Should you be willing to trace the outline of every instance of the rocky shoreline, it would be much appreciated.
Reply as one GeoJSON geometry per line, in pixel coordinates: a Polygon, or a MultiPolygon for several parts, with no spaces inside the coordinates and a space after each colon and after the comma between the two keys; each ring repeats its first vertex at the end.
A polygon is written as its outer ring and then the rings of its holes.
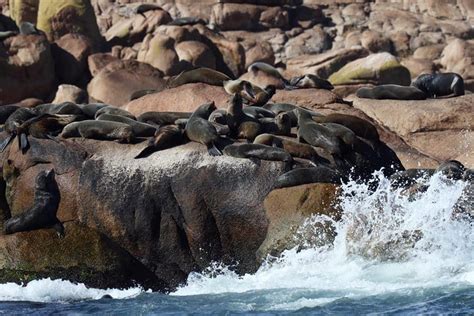
{"type": "MultiPolygon", "coordinates": [[[[388,176],[406,169],[436,169],[443,161],[458,160],[468,169],[474,167],[474,110],[472,48],[474,10],[465,0],[449,4],[436,0],[428,7],[421,1],[412,1],[402,6],[391,1],[270,1],[203,1],[199,7],[188,1],[156,1],[154,5],[122,1],[60,0],[52,9],[50,1],[10,1],[0,1],[4,14],[0,16],[0,108],[10,105],[33,110],[38,104],[48,109],[58,105],[101,102],[125,110],[136,117],[148,111],[193,112],[202,104],[213,101],[220,110],[228,107],[230,95],[224,87],[197,82],[169,88],[170,77],[200,66],[215,69],[232,78],[239,78],[259,87],[277,86],[270,102],[291,104],[323,115],[336,114],[355,116],[375,126],[381,142],[374,144],[358,137],[371,150],[356,152],[343,169],[329,152],[318,151],[333,169],[347,176],[351,167],[355,178],[367,179],[375,171],[383,168],[388,176]],[[374,100],[358,98],[353,93],[360,87],[387,84],[409,85],[413,77],[436,70],[460,72],[464,79],[467,95],[450,98],[419,100],[374,100]],[[332,91],[314,88],[285,90],[283,79],[246,70],[254,62],[265,62],[276,66],[286,78],[314,74],[330,81],[335,87],[332,91]],[[6,35],[24,22],[32,22],[40,31],[6,35]],[[153,90],[141,97],[131,101],[131,96],[139,90],[153,90]]],[[[190,272],[203,270],[216,261],[234,267],[238,273],[253,273],[268,254],[274,255],[294,246],[292,235],[305,219],[315,214],[325,214],[337,221],[341,214],[337,205],[340,183],[317,182],[275,189],[277,181],[289,170],[286,162],[209,155],[204,145],[193,142],[160,151],[144,159],[133,159],[147,144],[144,139],[130,144],[81,138],[49,139],[29,137],[29,148],[25,154],[16,138],[0,153],[2,164],[0,207],[0,225],[33,206],[36,176],[42,171],[54,169],[61,197],[56,216],[64,225],[66,236],[59,239],[50,228],[0,236],[0,282],[24,282],[43,277],[62,278],[99,288],[141,286],[164,292],[172,290],[185,281],[190,272]]],[[[297,169],[308,166],[308,161],[296,160],[297,169]]],[[[4,130],[0,135],[1,143],[10,136],[4,130]]],[[[472,178],[460,176],[471,183],[467,196],[472,193],[472,178]]],[[[472,215],[463,205],[460,212],[472,215]]]]}

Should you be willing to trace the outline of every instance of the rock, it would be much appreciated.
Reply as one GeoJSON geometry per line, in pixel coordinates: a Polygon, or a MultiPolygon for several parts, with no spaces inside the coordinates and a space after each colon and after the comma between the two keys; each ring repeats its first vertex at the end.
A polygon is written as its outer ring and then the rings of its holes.
{"type": "Polygon", "coordinates": [[[361,36],[361,45],[368,50],[373,53],[384,52],[392,52],[392,45],[390,39],[383,37],[381,33],[373,31],[368,31],[363,32],[361,36]]]}
{"type": "Polygon", "coordinates": [[[97,54],[93,54],[88,57],[88,64],[89,70],[92,76],[94,77],[106,66],[110,63],[119,60],[119,58],[113,56],[109,53],[95,53],[97,54]]]}
{"type": "Polygon", "coordinates": [[[324,15],[320,7],[302,6],[296,6],[290,13],[290,22],[291,26],[296,27],[309,28],[313,26],[318,23],[323,23],[325,19],[324,15]]]}
{"type": "Polygon", "coordinates": [[[166,75],[176,75],[185,70],[178,63],[179,59],[174,46],[174,40],[169,37],[158,34],[154,36],[148,35],[143,42],[140,50],[138,53],[138,61],[147,63],[163,72],[166,75]]]}
{"type": "Polygon", "coordinates": [[[473,108],[474,94],[454,98],[425,100],[421,101],[404,101],[384,100],[354,99],[354,107],[360,109],[381,125],[396,133],[408,144],[430,158],[440,161],[455,159],[460,161],[468,167],[473,168],[474,162],[471,154],[474,150],[474,132],[472,132],[472,125],[474,121],[474,113],[473,108]]]}
{"type": "Polygon", "coordinates": [[[112,45],[125,45],[130,46],[138,42],[142,41],[147,34],[152,34],[158,26],[166,24],[172,21],[172,19],[168,12],[161,10],[149,10],[142,15],[140,14],[136,14],[131,17],[122,19],[114,23],[112,27],[108,29],[105,35],[106,40],[112,45]]]}
{"type": "Polygon", "coordinates": [[[138,62],[133,60],[118,60],[107,65],[96,75],[88,85],[87,91],[90,97],[98,101],[101,101],[110,105],[121,106],[125,104],[130,100],[130,96],[135,92],[140,90],[153,89],[160,91],[165,88],[165,82],[162,78],[162,74],[159,70],[154,68],[147,64],[138,62]]]}
{"type": "Polygon", "coordinates": [[[208,46],[200,42],[196,41],[184,41],[179,43],[175,46],[176,52],[180,60],[184,60],[190,63],[195,67],[205,67],[213,69],[217,68],[216,67],[216,61],[214,56],[212,52],[208,46]]]}
{"type": "Polygon", "coordinates": [[[84,82],[88,80],[85,72],[87,69],[87,59],[89,55],[93,53],[93,49],[92,44],[88,38],[79,34],[66,34],[56,41],[52,51],[55,63],[55,68],[57,76],[60,82],[70,84],[77,83],[82,77],[84,82]]]}
{"type": "Polygon", "coordinates": [[[395,57],[388,53],[384,52],[384,53],[373,54],[366,57],[351,62],[347,64],[338,71],[330,76],[329,80],[333,85],[348,84],[370,83],[381,84],[390,84],[409,85],[411,82],[410,74],[407,68],[401,65],[395,57]]]}
{"type": "Polygon", "coordinates": [[[449,72],[454,72],[458,73],[466,80],[470,79],[474,79],[474,68],[473,64],[474,58],[474,40],[466,41],[458,39],[454,39],[444,48],[442,52],[442,56],[440,62],[443,67],[449,72]]]}
{"type": "Polygon", "coordinates": [[[333,73],[339,70],[346,64],[354,60],[364,57],[368,55],[368,51],[360,47],[358,48],[333,50],[317,55],[304,55],[287,60],[287,68],[284,74],[288,77],[297,76],[307,74],[315,74],[322,78],[328,78],[333,73]]]}
{"type": "Polygon", "coordinates": [[[429,73],[434,73],[436,69],[436,68],[432,60],[426,59],[421,59],[410,57],[402,60],[401,63],[404,66],[409,69],[411,77],[414,78],[422,74],[429,73]]]}
{"type": "Polygon", "coordinates": [[[245,50],[245,70],[252,64],[256,62],[264,62],[273,65],[275,61],[275,56],[272,48],[269,43],[264,41],[260,42],[253,42],[249,43],[243,43],[245,50]]]}
{"type": "Polygon", "coordinates": [[[46,33],[49,40],[54,41],[69,33],[76,33],[84,35],[91,40],[94,47],[98,49],[101,47],[103,41],[97,25],[96,19],[90,1],[84,0],[59,0],[55,1],[40,1],[38,9],[37,24],[38,28],[46,33]]]}
{"type": "Polygon", "coordinates": [[[283,89],[285,85],[282,79],[271,76],[263,72],[260,71],[256,73],[251,72],[247,72],[240,77],[239,79],[248,81],[255,85],[260,86],[258,87],[264,88],[269,85],[273,85],[278,89],[283,89]]]}
{"type": "Polygon", "coordinates": [[[64,84],[59,86],[54,99],[52,102],[53,103],[57,104],[65,102],[72,102],[77,104],[86,103],[88,102],[88,97],[87,92],[73,85],[68,85],[64,84]]]}
{"type": "Polygon", "coordinates": [[[0,47],[0,69],[2,69],[2,73],[0,77],[0,103],[6,104],[20,101],[26,98],[34,97],[43,99],[47,98],[50,93],[54,91],[54,83],[55,79],[54,70],[54,65],[49,44],[45,37],[40,35],[19,35],[6,39],[0,47]]]}
{"type": "Polygon", "coordinates": [[[124,106],[124,109],[137,116],[145,112],[152,111],[165,111],[188,112],[192,112],[199,106],[208,102],[214,101],[217,107],[227,107],[227,102],[230,97],[222,87],[214,86],[201,83],[193,83],[191,84],[187,84],[174,88],[164,90],[158,93],[151,94],[130,102],[124,106]]]}
{"type": "Polygon", "coordinates": [[[427,59],[433,61],[439,58],[440,57],[444,47],[446,47],[442,44],[433,44],[435,45],[430,45],[417,48],[413,53],[413,57],[417,59],[427,59]]]}
{"type": "Polygon", "coordinates": [[[445,42],[445,37],[442,33],[438,32],[422,32],[416,37],[412,37],[410,40],[410,46],[411,50],[415,50],[420,47],[438,44],[441,44],[445,42]]]}
{"type": "Polygon", "coordinates": [[[319,26],[316,26],[311,29],[301,34],[296,37],[289,40],[286,45],[285,51],[286,57],[290,59],[290,58],[306,54],[310,55],[313,54],[318,54],[323,52],[331,48],[331,40],[327,33],[319,26]]]}
{"type": "Polygon", "coordinates": [[[308,225],[308,227],[304,227],[304,222],[314,216],[323,215],[336,220],[340,220],[341,212],[336,205],[337,200],[340,189],[338,185],[326,183],[315,183],[273,190],[269,193],[264,202],[265,213],[268,220],[268,231],[265,239],[259,248],[257,254],[258,258],[263,261],[268,255],[277,256],[283,251],[305,243],[307,247],[313,246],[314,247],[329,244],[334,240],[335,233],[329,226],[317,225],[308,225]],[[298,240],[298,233],[303,235],[303,240],[298,240]],[[311,231],[307,230],[304,228],[311,228],[311,231]]]}
{"type": "Polygon", "coordinates": [[[201,41],[202,37],[198,30],[192,27],[187,26],[165,25],[161,25],[156,29],[156,33],[159,33],[166,36],[173,38],[176,44],[184,41],[201,41]]]}
{"type": "Polygon", "coordinates": [[[309,108],[316,108],[321,105],[336,103],[342,101],[336,94],[328,90],[310,88],[308,89],[284,90],[277,90],[271,101],[275,103],[289,103],[309,108]]]}
{"type": "Polygon", "coordinates": [[[37,13],[39,4],[39,0],[9,0],[10,8],[10,17],[15,21],[18,26],[23,22],[29,22],[35,24],[37,23],[37,13]]]}
{"type": "Polygon", "coordinates": [[[151,288],[160,291],[165,291],[169,288],[166,283],[160,280],[150,271],[128,253],[109,240],[108,238],[94,230],[74,223],[65,223],[66,235],[64,239],[59,239],[53,230],[40,230],[18,233],[6,236],[0,236],[0,283],[8,282],[23,283],[43,278],[64,279],[84,284],[89,287],[100,288],[128,288],[139,284],[147,288],[151,288]]]}

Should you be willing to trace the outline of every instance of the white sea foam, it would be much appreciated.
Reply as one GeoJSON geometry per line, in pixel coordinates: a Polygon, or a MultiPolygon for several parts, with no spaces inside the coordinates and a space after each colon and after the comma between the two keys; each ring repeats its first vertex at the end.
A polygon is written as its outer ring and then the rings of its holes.
{"type": "Polygon", "coordinates": [[[82,300],[93,300],[102,298],[105,295],[109,295],[115,299],[122,299],[131,298],[136,296],[144,291],[140,288],[132,288],[124,290],[112,289],[105,290],[88,288],[83,284],[75,284],[68,281],[58,280],[53,280],[49,279],[35,280],[30,282],[25,286],[12,283],[0,284],[0,301],[22,301],[45,302],[66,302],[82,300]]]}
{"type": "MultiPolygon", "coordinates": [[[[474,225],[466,221],[452,219],[452,209],[466,185],[463,181],[449,182],[437,175],[427,180],[428,190],[412,200],[398,190],[392,189],[388,180],[379,173],[375,176],[380,180],[378,188],[372,192],[367,185],[351,182],[343,186],[343,196],[340,202],[344,213],[343,220],[336,224],[337,237],[332,247],[309,248],[299,251],[295,248],[284,252],[280,258],[270,261],[261,267],[255,274],[240,276],[225,267],[216,265],[204,273],[191,273],[186,284],[171,295],[188,295],[230,293],[241,293],[249,291],[287,289],[287,291],[278,291],[268,309],[278,306],[284,309],[292,310],[326,304],[337,299],[347,297],[362,297],[383,294],[395,293],[406,294],[419,289],[472,287],[474,283],[474,225]],[[376,256],[370,257],[375,252],[366,250],[376,244],[393,245],[390,241],[406,232],[417,231],[420,240],[412,247],[388,249],[395,258],[398,254],[400,260],[388,260],[376,256]],[[354,247],[346,241],[355,222],[364,225],[354,247]],[[307,295],[295,297],[294,292],[308,291],[307,295]]],[[[320,219],[314,218],[305,224],[310,226],[320,219]]]]}

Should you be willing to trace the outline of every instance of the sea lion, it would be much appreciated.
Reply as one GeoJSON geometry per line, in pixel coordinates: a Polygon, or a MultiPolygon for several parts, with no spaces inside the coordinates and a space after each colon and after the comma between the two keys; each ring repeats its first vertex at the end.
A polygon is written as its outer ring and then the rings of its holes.
{"type": "Polygon", "coordinates": [[[309,160],[315,163],[329,163],[329,161],[325,159],[318,155],[315,149],[310,145],[291,140],[291,139],[280,137],[270,134],[259,134],[255,139],[253,143],[256,144],[262,144],[275,147],[282,148],[287,152],[293,157],[305,159],[309,160]]]}
{"type": "Polygon", "coordinates": [[[55,104],[42,104],[35,107],[35,109],[39,112],[37,113],[48,114],[60,114],[79,115],[83,114],[81,107],[80,108],[77,104],[70,102],[63,102],[65,103],[55,104]]]}
{"type": "Polygon", "coordinates": [[[425,93],[427,97],[432,98],[436,98],[446,96],[460,96],[465,94],[464,85],[464,80],[459,74],[455,73],[436,73],[434,74],[423,74],[419,76],[413,81],[411,85],[417,88],[425,93]]]}
{"type": "Polygon", "coordinates": [[[404,86],[392,84],[387,84],[385,85],[380,85],[372,88],[364,87],[360,88],[356,91],[356,95],[358,98],[379,99],[409,100],[423,100],[427,97],[425,93],[416,87],[412,86],[404,86]]]}
{"type": "Polygon", "coordinates": [[[377,130],[375,126],[368,121],[355,116],[337,113],[333,113],[325,116],[313,116],[313,120],[318,123],[334,123],[342,125],[348,128],[354,132],[357,136],[373,141],[379,141],[379,135],[377,130]]]}
{"type": "Polygon", "coordinates": [[[151,125],[155,125],[159,126],[175,124],[175,121],[179,119],[189,119],[192,113],[188,112],[163,112],[149,111],[151,112],[146,112],[138,116],[137,119],[140,122],[146,123],[151,125]]]}
{"type": "Polygon", "coordinates": [[[89,104],[80,104],[78,105],[79,107],[86,116],[91,119],[94,119],[95,117],[96,112],[101,109],[108,106],[107,104],[99,103],[91,103],[89,104]]]}
{"type": "Polygon", "coordinates": [[[114,106],[109,106],[111,105],[98,109],[95,114],[95,118],[99,117],[102,114],[109,114],[127,117],[131,119],[136,120],[136,118],[134,115],[127,111],[114,106]]]}
{"type": "Polygon", "coordinates": [[[258,107],[265,105],[272,98],[276,91],[276,87],[273,85],[269,85],[263,89],[264,90],[255,87],[257,86],[253,86],[252,89],[254,92],[255,96],[252,100],[248,100],[251,105],[258,107]]]}
{"type": "Polygon", "coordinates": [[[345,144],[350,146],[354,145],[354,144],[356,140],[356,135],[353,131],[346,127],[340,124],[334,123],[321,123],[319,124],[329,129],[332,133],[334,135],[340,138],[345,144]]]}
{"type": "Polygon", "coordinates": [[[421,178],[426,178],[430,177],[434,174],[435,170],[433,169],[408,169],[403,171],[399,171],[390,176],[390,181],[392,185],[396,188],[400,188],[401,187],[405,188],[409,187],[413,185],[421,178]]]}
{"type": "Polygon", "coordinates": [[[256,119],[265,118],[273,118],[277,115],[275,113],[262,107],[256,106],[248,106],[243,108],[244,113],[256,119]]]}
{"type": "Polygon", "coordinates": [[[18,130],[21,125],[28,120],[32,118],[37,116],[37,112],[35,109],[25,108],[19,108],[9,116],[4,125],[4,129],[9,135],[2,143],[0,146],[0,151],[3,152],[8,145],[13,139],[16,136],[18,139],[18,144],[20,150],[23,147],[27,148],[27,142],[26,135],[18,130]]]}
{"type": "Polygon", "coordinates": [[[86,120],[85,121],[75,122],[69,124],[65,127],[60,135],[62,138],[79,137],[102,140],[115,140],[122,142],[131,143],[134,139],[133,128],[129,125],[124,123],[108,121],[86,120]]]}
{"type": "Polygon", "coordinates": [[[141,3],[143,4],[139,4],[133,8],[133,13],[135,14],[139,14],[146,18],[146,17],[144,14],[145,12],[157,10],[163,10],[162,7],[159,6],[155,4],[147,3],[141,3]]]}
{"type": "Polygon", "coordinates": [[[274,188],[280,188],[289,187],[312,183],[325,183],[340,184],[344,177],[338,172],[326,166],[318,165],[319,166],[308,168],[297,168],[285,173],[278,178],[274,184],[274,188]]]}
{"type": "Polygon", "coordinates": [[[155,126],[145,123],[130,119],[130,118],[122,116],[104,113],[98,116],[96,120],[103,121],[111,121],[124,123],[130,125],[132,128],[134,135],[138,137],[149,137],[154,135],[157,130],[155,126]]]}
{"type": "Polygon", "coordinates": [[[216,129],[208,119],[210,115],[216,108],[214,102],[210,102],[202,105],[192,114],[188,121],[186,125],[185,130],[187,136],[191,141],[198,142],[207,146],[208,152],[211,156],[219,156],[223,154],[214,144],[219,140],[219,136],[216,129]]]}
{"type": "Polygon", "coordinates": [[[216,109],[216,110],[212,112],[208,119],[210,122],[222,124],[227,124],[227,110],[223,109],[216,109]]]}
{"type": "Polygon", "coordinates": [[[180,74],[169,79],[166,84],[168,88],[173,88],[189,83],[205,83],[210,85],[219,86],[223,86],[225,81],[231,80],[231,78],[223,73],[206,67],[202,67],[192,70],[183,72],[180,74]]]}
{"type": "Polygon", "coordinates": [[[344,143],[338,136],[334,135],[333,131],[327,127],[317,123],[312,120],[312,116],[308,113],[303,111],[297,110],[298,120],[298,138],[300,141],[303,140],[313,146],[322,148],[329,152],[330,154],[335,155],[341,155],[345,150],[344,143]]]}
{"type": "Polygon", "coordinates": [[[255,92],[254,87],[251,83],[245,80],[235,79],[237,80],[230,80],[224,81],[223,86],[226,92],[230,95],[238,94],[243,98],[244,98],[249,101],[250,101],[254,100],[255,96],[255,92]]]}
{"type": "Polygon", "coordinates": [[[466,169],[462,163],[456,160],[451,160],[441,163],[440,166],[436,169],[435,173],[440,173],[450,180],[462,180],[466,169]]]}
{"type": "Polygon", "coordinates": [[[287,81],[276,68],[269,64],[264,62],[255,62],[250,65],[247,69],[248,72],[256,73],[259,71],[261,71],[265,73],[270,76],[283,80],[284,82],[288,82],[287,81]]]}
{"type": "Polygon", "coordinates": [[[180,17],[182,18],[177,18],[167,24],[168,25],[182,26],[187,25],[194,25],[198,24],[207,25],[207,22],[204,20],[200,18],[196,17],[180,17]]]}
{"type": "Polygon", "coordinates": [[[280,113],[274,118],[263,118],[258,120],[261,124],[261,132],[268,133],[278,135],[291,135],[291,121],[290,116],[286,113],[280,113]]]}
{"type": "Polygon", "coordinates": [[[139,90],[132,93],[129,99],[129,101],[134,101],[132,100],[138,99],[146,95],[151,94],[158,92],[158,90],[154,89],[146,89],[144,90],[139,90]]]}
{"type": "Polygon", "coordinates": [[[293,161],[292,156],[284,150],[280,148],[259,144],[249,143],[251,144],[234,144],[226,146],[223,151],[224,154],[230,156],[237,158],[255,158],[263,160],[277,161],[281,161],[289,163],[293,161]]]}
{"type": "Polygon", "coordinates": [[[56,216],[60,200],[60,192],[57,184],[55,180],[55,174],[53,170],[48,171],[40,171],[35,180],[35,188],[33,206],[22,213],[7,220],[4,225],[5,234],[12,234],[18,232],[35,230],[45,228],[54,228],[60,237],[65,237],[64,228],[62,224],[56,216]]]}
{"type": "Polygon", "coordinates": [[[12,114],[20,107],[16,105],[3,105],[1,106],[0,107],[0,124],[5,124],[6,121],[9,117],[12,114]]]}
{"type": "Polygon", "coordinates": [[[307,74],[302,76],[294,77],[290,80],[290,86],[300,88],[315,88],[320,89],[333,90],[334,86],[327,80],[321,78],[315,75],[309,74],[307,74]]]}
{"type": "Polygon", "coordinates": [[[262,107],[266,109],[267,109],[277,114],[284,112],[288,113],[290,117],[292,126],[293,127],[297,126],[297,116],[296,112],[297,110],[307,112],[313,116],[313,117],[320,116],[324,116],[321,114],[313,111],[303,107],[299,107],[299,106],[287,103],[275,103],[271,104],[267,103],[267,104],[262,107]]]}
{"type": "Polygon", "coordinates": [[[149,156],[154,152],[163,150],[171,148],[185,143],[186,139],[184,134],[184,130],[175,125],[167,125],[158,129],[153,137],[149,139],[148,144],[135,158],[136,159],[144,158],[149,156]]]}
{"type": "Polygon", "coordinates": [[[244,113],[243,109],[242,98],[239,93],[235,93],[230,99],[228,103],[226,119],[230,130],[231,136],[234,137],[244,138],[251,141],[260,133],[260,122],[256,119],[244,113]]]}

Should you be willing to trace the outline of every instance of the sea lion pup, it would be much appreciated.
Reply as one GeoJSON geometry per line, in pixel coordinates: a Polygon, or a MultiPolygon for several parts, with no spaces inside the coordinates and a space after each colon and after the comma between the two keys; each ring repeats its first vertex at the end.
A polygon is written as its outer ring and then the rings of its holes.
{"type": "Polygon", "coordinates": [[[151,94],[158,92],[158,90],[152,89],[146,89],[144,90],[139,90],[132,93],[129,99],[129,101],[134,101],[132,100],[138,99],[146,95],[151,94]]]}
{"type": "Polygon", "coordinates": [[[91,103],[89,104],[80,104],[78,105],[82,111],[88,118],[93,119],[95,118],[95,115],[97,111],[103,108],[108,106],[107,104],[99,103],[91,103]]]}
{"type": "Polygon", "coordinates": [[[12,113],[13,114],[17,109],[21,108],[19,106],[15,105],[11,104],[13,105],[4,105],[0,106],[0,124],[5,124],[6,121],[12,113]]]}
{"type": "Polygon", "coordinates": [[[171,148],[182,144],[186,142],[186,139],[184,134],[184,130],[175,125],[167,125],[158,129],[154,135],[154,137],[149,138],[148,145],[134,158],[136,159],[145,158],[149,156],[153,153],[159,151],[171,148]]]}
{"type": "Polygon", "coordinates": [[[70,102],[63,102],[65,103],[55,104],[45,104],[39,105],[35,107],[38,113],[47,114],[52,114],[50,115],[59,114],[79,115],[83,114],[82,110],[77,104],[70,102]]]}
{"type": "Polygon", "coordinates": [[[331,129],[315,122],[312,120],[312,116],[308,113],[303,111],[297,110],[298,122],[298,130],[297,135],[300,142],[303,140],[313,146],[323,148],[331,154],[340,156],[345,150],[344,142],[337,136],[334,133],[331,129]]]}
{"type": "Polygon", "coordinates": [[[253,143],[256,144],[261,144],[281,148],[287,152],[293,157],[305,159],[309,160],[315,163],[323,162],[324,163],[330,163],[327,160],[319,156],[314,148],[310,145],[297,142],[287,138],[280,137],[270,134],[259,134],[255,139],[253,143]]]}
{"type": "Polygon", "coordinates": [[[290,86],[300,88],[315,88],[320,89],[333,90],[334,86],[327,80],[321,78],[315,75],[309,74],[305,75],[291,78],[290,81],[290,86]]]}
{"type": "Polygon", "coordinates": [[[440,173],[450,180],[462,180],[466,169],[462,163],[456,160],[451,160],[441,163],[440,166],[436,169],[435,173],[440,173]]]}
{"type": "Polygon", "coordinates": [[[116,140],[120,142],[131,143],[134,139],[133,128],[129,125],[124,123],[108,121],[86,120],[85,121],[75,122],[66,125],[60,135],[63,138],[78,137],[102,140],[116,140]]]}
{"type": "Polygon", "coordinates": [[[234,144],[226,146],[223,151],[224,154],[230,156],[237,158],[254,158],[263,160],[278,161],[282,161],[288,163],[294,162],[292,156],[284,150],[280,148],[265,145],[261,144],[256,144],[250,143],[248,144],[234,144]]]}
{"type": "Polygon", "coordinates": [[[207,22],[204,20],[200,18],[196,17],[180,17],[182,18],[177,18],[167,24],[168,25],[182,26],[189,25],[194,25],[198,24],[207,25],[207,22]]]}
{"type": "Polygon", "coordinates": [[[337,113],[333,113],[325,116],[313,116],[313,120],[318,123],[334,123],[342,125],[348,128],[352,131],[358,136],[371,141],[379,141],[379,135],[377,130],[375,126],[368,121],[355,116],[337,113]]]}
{"type": "Polygon", "coordinates": [[[214,102],[210,102],[199,106],[189,119],[186,125],[185,130],[187,136],[191,141],[198,142],[202,144],[206,145],[208,152],[211,156],[219,156],[223,154],[214,144],[219,140],[219,136],[216,129],[208,119],[210,115],[216,108],[214,102]]]}
{"type": "Polygon", "coordinates": [[[138,137],[149,137],[154,135],[157,129],[155,126],[145,123],[140,122],[135,120],[133,120],[127,117],[110,114],[105,113],[98,116],[96,120],[105,121],[111,121],[124,123],[130,125],[132,128],[134,135],[138,137]]]}
{"type": "Polygon", "coordinates": [[[387,84],[385,85],[380,85],[372,88],[366,87],[359,88],[356,92],[356,96],[360,98],[375,99],[383,99],[406,100],[422,100],[426,99],[426,94],[422,91],[416,87],[412,86],[404,86],[392,84],[387,84]]]}
{"type": "Polygon", "coordinates": [[[24,212],[7,220],[4,225],[5,234],[12,234],[18,232],[35,230],[45,228],[54,228],[60,237],[64,237],[64,228],[62,224],[56,216],[60,200],[60,192],[56,182],[54,170],[48,171],[40,171],[35,180],[35,188],[33,206],[24,212]]]}
{"type": "Polygon", "coordinates": [[[244,113],[256,119],[265,118],[273,118],[277,115],[275,113],[262,107],[256,106],[248,106],[244,108],[243,109],[244,113]]]}
{"type": "Polygon", "coordinates": [[[286,113],[280,113],[274,118],[263,118],[258,120],[261,124],[261,132],[268,133],[278,135],[291,135],[291,121],[290,116],[286,113]]]}
{"type": "Polygon", "coordinates": [[[193,114],[189,112],[163,112],[149,111],[151,112],[146,112],[138,116],[137,119],[140,122],[146,123],[152,125],[160,126],[167,125],[171,125],[175,124],[175,121],[179,119],[188,119],[193,114]]]}
{"type": "Polygon", "coordinates": [[[401,188],[399,187],[405,188],[409,187],[415,184],[418,179],[431,177],[435,171],[434,169],[408,169],[403,171],[399,171],[390,176],[390,181],[392,185],[396,188],[401,188]]]}
{"type": "Polygon", "coordinates": [[[21,125],[28,120],[32,118],[37,116],[37,113],[35,109],[25,108],[19,108],[9,116],[4,125],[4,129],[9,135],[0,145],[0,152],[3,152],[8,145],[14,138],[16,136],[18,139],[18,144],[20,150],[23,142],[25,148],[27,143],[26,135],[18,130],[21,125]]]}
{"type": "Polygon", "coordinates": [[[452,97],[464,95],[465,94],[464,87],[464,80],[459,74],[455,73],[436,73],[434,74],[423,74],[419,76],[413,81],[411,85],[419,89],[425,93],[427,97],[432,98],[436,98],[446,96],[452,96],[452,97]]]}
{"type": "Polygon", "coordinates": [[[269,85],[263,89],[261,89],[255,86],[252,88],[255,94],[255,97],[251,100],[247,100],[249,104],[251,104],[254,106],[259,107],[265,105],[272,98],[276,91],[276,87],[273,85],[269,85]]]}
{"type": "Polygon", "coordinates": [[[134,115],[127,111],[114,106],[112,106],[108,105],[108,106],[102,108],[98,110],[97,111],[95,114],[95,118],[99,117],[102,114],[109,114],[116,115],[120,116],[127,117],[133,120],[136,120],[136,117],[134,115]]]}
{"type": "Polygon", "coordinates": [[[340,184],[344,177],[338,172],[326,166],[318,165],[319,166],[308,168],[297,168],[285,173],[279,177],[276,181],[274,185],[274,189],[295,186],[312,183],[325,183],[340,184]]]}
{"type": "Polygon", "coordinates": [[[226,119],[227,117],[227,125],[229,126],[231,137],[235,137],[242,138],[252,141],[259,134],[261,129],[261,125],[259,121],[244,113],[243,109],[242,98],[240,94],[236,93],[230,98],[228,103],[227,112],[226,119]]]}
{"type": "Polygon", "coordinates": [[[167,88],[173,88],[189,83],[205,83],[210,85],[219,86],[223,86],[225,81],[231,80],[231,78],[223,73],[206,67],[202,67],[192,70],[183,72],[176,76],[169,78],[166,84],[167,88]]]}

